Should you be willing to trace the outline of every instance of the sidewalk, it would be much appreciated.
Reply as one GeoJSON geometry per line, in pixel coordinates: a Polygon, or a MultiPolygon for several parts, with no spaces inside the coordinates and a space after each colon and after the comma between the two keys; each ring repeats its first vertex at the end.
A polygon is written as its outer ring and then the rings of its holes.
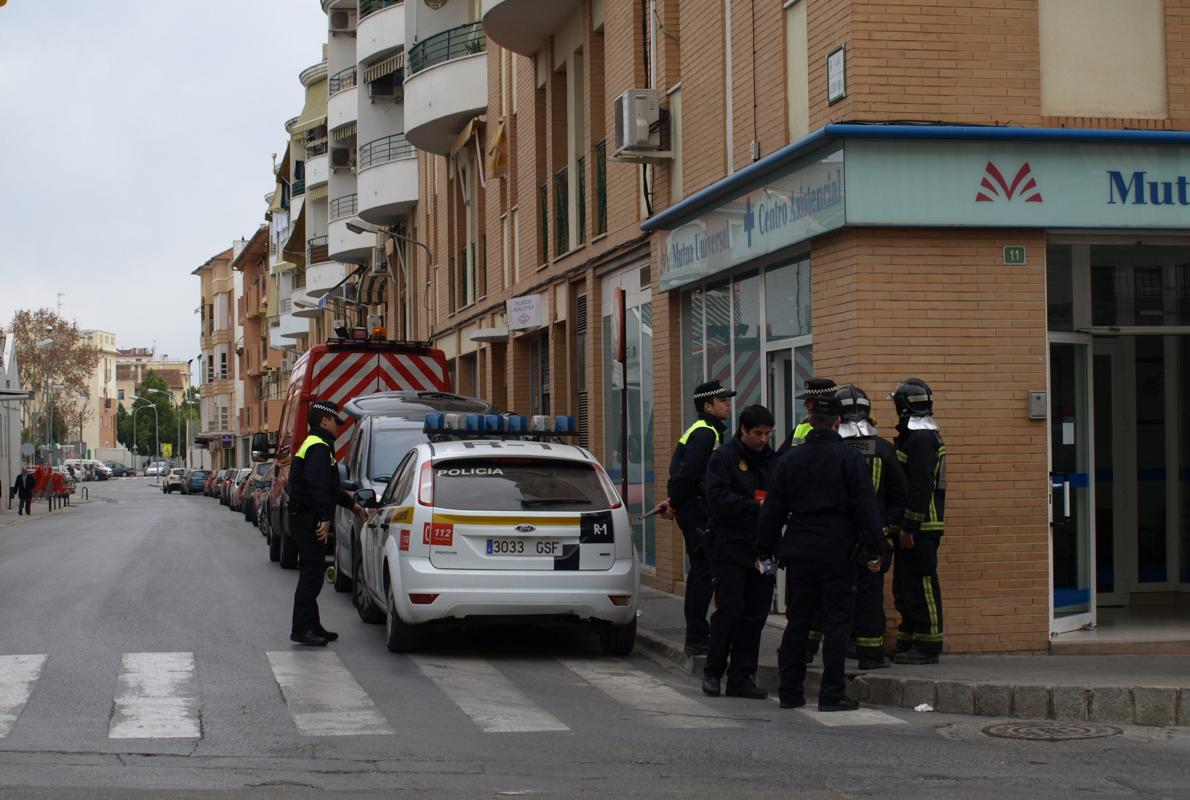
{"type": "Polygon", "coordinates": [[[52,512],[47,509],[47,501],[43,498],[33,500],[32,514],[28,516],[18,514],[15,500],[10,510],[7,505],[7,498],[5,498],[5,504],[0,510],[0,529],[26,523],[40,518],[51,517],[60,513],[70,513],[91,502],[95,502],[95,498],[83,500],[80,492],[70,498],[70,505],[55,506],[52,512]]]}
{"type": "MultiPolygon", "coordinates": [[[[1190,725],[1190,655],[1038,655],[1034,656],[944,655],[939,665],[913,667],[901,666],[866,672],[855,670],[855,661],[848,661],[848,694],[868,704],[910,708],[926,703],[939,712],[996,717],[1016,717],[1034,720],[1090,721],[1151,726],[1190,725]]],[[[637,646],[691,674],[701,676],[704,660],[683,655],[684,621],[681,598],[642,587],[637,646]]],[[[777,650],[783,630],[783,619],[771,616],[762,638],[757,685],[775,694],[777,686],[777,650]]],[[[818,691],[819,659],[807,671],[807,695],[814,696],[818,691]]]]}

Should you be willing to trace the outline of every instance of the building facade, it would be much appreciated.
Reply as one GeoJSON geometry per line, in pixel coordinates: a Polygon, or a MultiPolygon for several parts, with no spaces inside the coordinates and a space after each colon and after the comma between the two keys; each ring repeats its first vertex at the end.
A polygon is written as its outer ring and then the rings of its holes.
{"type": "Polygon", "coordinates": [[[194,438],[211,450],[211,464],[214,469],[237,466],[245,461],[239,457],[239,410],[242,406],[242,385],[237,380],[237,318],[236,274],[230,266],[246,243],[240,242],[212,257],[191,273],[200,277],[202,304],[201,309],[200,424],[194,438]]]}
{"type": "MultiPolygon", "coordinates": [[[[27,397],[22,389],[16,354],[16,341],[14,336],[0,328],[0,487],[7,491],[13,484],[25,460],[21,453],[22,425],[22,404],[27,397]]],[[[0,513],[5,513],[5,509],[0,506],[0,513]]]]}
{"type": "Polygon", "coordinates": [[[116,413],[118,405],[118,388],[117,377],[118,353],[115,334],[96,330],[79,331],[81,337],[89,346],[98,350],[98,357],[88,384],[67,414],[71,429],[67,439],[77,436],[86,449],[76,455],[89,457],[94,448],[116,448],[116,413]]]}
{"type": "Polygon", "coordinates": [[[239,437],[249,443],[254,433],[274,430],[280,418],[283,382],[280,373],[284,351],[270,345],[267,316],[267,307],[271,281],[269,266],[269,228],[268,224],[260,226],[232,264],[232,269],[242,273],[243,291],[237,301],[237,314],[242,323],[242,339],[239,351],[237,379],[242,383],[243,405],[238,409],[239,437]]]}

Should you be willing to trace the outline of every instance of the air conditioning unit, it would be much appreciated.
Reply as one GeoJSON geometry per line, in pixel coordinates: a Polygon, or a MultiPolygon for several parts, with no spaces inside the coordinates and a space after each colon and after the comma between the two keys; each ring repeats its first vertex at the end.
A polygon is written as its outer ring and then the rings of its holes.
{"type": "Polygon", "coordinates": [[[349,170],[354,168],[355,163],[350,148],[332,148],[330,151],[330,165],[333,170],[349,170]]]}
{"type": "Polygon", "coordinates": [[[348,33],[352,32],[351,20],[349,12],[342,10],[332,11],[329,16],[329,28],[332,33],[348,33]]]}
{"type": "Polygon", "coordinates": [[[389,73],[388,75],[382,76],[373,81],[369,82],[369,97],[373,102],[378,98],[385,98],[400,101],[403,94],[396,79],[396,73],[389,73]]]}
{"type": "Polygon", "coordinates": [[[388,275],[388,264],[387,255],[383,247],[373,247],[372,252],[370,275],[388,275]]]}
{"type": "Polygon", "coordinates": [[[654,89],[629,89],[614,99],[614,147],[611,159],[623,161],[646,162],[665,160],[672,157],[672,152],[661,151],[661,130],[662,122],[658,91],[654,89]]]}

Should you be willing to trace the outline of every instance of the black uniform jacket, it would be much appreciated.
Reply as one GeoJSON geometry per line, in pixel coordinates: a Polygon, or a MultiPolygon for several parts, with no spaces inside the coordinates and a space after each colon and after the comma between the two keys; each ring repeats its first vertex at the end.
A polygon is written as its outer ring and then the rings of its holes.
{"type": "Polygon", "coordinates": [[[322,439],[322,443],[314,444],[307,448],[303,457],[295,457],[291,465],[287,486],[290,512],[294,514],[309,514],[318,523],[332,520],[336,504],[345,508],[353,508],[354,502],[341,490],[338,471],[332,456],[333,438],[325,429],[319,428],[310,432],[322,439]]]}
{"type": "Polygon", "coordinates": [[[765,490],[777,457],[769,445],[759,452],[744,444],[738,435],[711,455],[706,472],[706,500],[709,520],[708,531],[709,557],[714,560],[748,566],[752,565],[757,557],[756,524],[760,514],[761,504],[756,498],[756,492],[765,490]]]}
{"type": "Polygon", "coordinates": [[[908,482],[908,495],[906,499],[903,526],[904,531],[928,538],[940,538],[944,532],[945,485],[945,465],[946,449],[940,434],[934,430],[909,430],[903,420],[898,426],[898,436],[896,440],[897,457],[904,467],[908,482]]]}
{"type": "Polygon", "coordinates": [[[19,496],[21,498],[27,498],[31,497],[34,491],[35,483],[35,478],[33,474],[26,473],[17,476],[12,489],[12,494],[19,496]]]}
{"type": "Polygon", "coordinates": [[[808,435],[804,444],[790,449],[780,457],[770,480],[758,524],[758,552],[762,555],[774,554],[780,557],[836,564],[848,562],[860,552],[874,556],[881,552],[883,523],[876,502],[872,479],[866,459],[855,449],[846,445],[835,431],[815,429],[808,435]]]}
{"type": "Polygon", "coordinates": [[[672,505],[683,514],[691,514],[696,508],[698,515],[705,518],[705,475],[708,461],[716,446],[723,437],[725,429],[723,423],[712,415],[704,413],[698,418],[714,428],[699,427],[691,433],[684,445],[680,442],[676,445],[670,466],[667,492],[672,505]]]}
{"type": "Polygon", "coordinates": [[[873,482],[877,497],[877,503],[882,512],[887,535],[896,535],[901,530],[908,490],[908,481],[897,456],[896,448],[887,439],[875,437],[876,457],[881,464],[878,468],[873,465],[873,482]]]}

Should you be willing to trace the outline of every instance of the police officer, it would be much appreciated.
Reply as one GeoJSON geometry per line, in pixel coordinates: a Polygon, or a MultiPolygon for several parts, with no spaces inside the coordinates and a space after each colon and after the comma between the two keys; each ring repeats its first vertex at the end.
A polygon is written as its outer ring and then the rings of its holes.
{"type": "Polygon", "coordinates": [[[297,544],[299,559],[299,576],[294,598],[291,634],[291,641],[310,646],[323,646],[338,638],[338,634],[325,629],[320,622],[317,600],[324,579],[325,565],[325,551],[336,505],[351,509],[357,514],[363,514],[363,510],[340,486],[334,451],[334,443],[342,420],[337,404],[327,400],[315,400],[307,413],[308,435],[297,450],[291,465],[287,484],[290,534],[297,544]]]}
{"type": "MultiPolygon", "coordinates": [[[[812,402],[815,397],[830,395],[838,389],[835,381],[829,378],[807,378],[803,386],[803,390],[795,395],[795,399],[804,400],[803,404],[807,414],[811,411],[812,402]]],[[[795,426],[776,452],[781,456],[789,447],[799,445],[804,441],[811,429],[808,419],[795,426]]]]}
{"type": "Polygon", "coordinates": [[[881,552],[882,526],[868,469],[861,454],[845,444],[837,432],[842,411],[839,401],[833,394],[813,398],[809,421],[812,429],[801,446],[793,447],[780,457],[770,480],[758,524],[758,553],[779,556],[788,571],[789,592],[788,621],[778,655],[780,707],[793,708],[804,705],[805,650],[815,610],[821,609],[823,640],[823,671],[818,702],[820,712],[858,709],[858,703],[845,696],[844,662],[853,611],[856,559],[881,552]]]}
{"type": "MultiPolygon", "coordinates": [[[[844,441],[858,450],[866,460],[887,536],[895,536],[899,533],[907,491],[907,482],[892,444],[878,435],[876,427],[870,416],[871,404],[866,392],[853,385],[845,385],[835,393],[840,402],[842,422],[838,431],[844,441]]],[[[885,539],[879,558],[879,571],[858,570],[856,585],[856,600],[852,631],[852,640],[861,670],[889,667],[883,647],[883,637],[887,622],[884,610],[884,575],[891,565],[892,550],[885,539]]]]}
{"type": "Polygon", "coordinates": [[[909,482],[903,523],[895,544],[893,587],[895,605],[901,616],[894,663],[917,665],[938,663],[943,643],[943,622],[942,599],[937,571],[937,554],[943,533],[946,480],[946,449],[938,426],[933,417],[933,395],[928,385],[919,378],[907,378],[891,395],[899,417],[896,441],[897,457],[904,467],[909,482]]]}
{"type": "Polygon", "coordinates": [[[710,641],[702,689],[709,696],[719,696],[723,674],[727,674],[726,695],[764,700],[768,693],[757,687],[755,681],[761,637],[772,599],[774,577],[757,570],[756,524],[766,493],[767,481],[776,457],[769,443],[774,424],[773,415],[762,405],[752,405],[741,411],[737,434],[710,456],[706,474],[706,499],[708,514],[706,545],[712,574],[716,610],[710,619],[710,641]]]}
{"type": "Polygon", "coordinates": [[[23,466],[20,473],[16,478],[10,494],[16,496],[18,501],[18,516],[24,514],[31,515],[31,502],[36,482],[31,468],[23,466]]]}
{"type": "Polygon", "coordinates": [[[681,529],[690,566],[687,576],[684,608],[686,624],[685,651],[687,655],[704,655],[708,652],[710,631],[707,615],[712,595],[712,577],[704,546],[705,529],[707,516],[705,501],[705,473],[711,453],[719,446],[725,431],[724,421],[730,414],[730,400],[736,393],[723,387],[720,381],[716,380],[696,386],[693,401],[698,418],[682,436],[674,450],[669,469],[668,498],[661,505],[663,513],[673,515],[681,529]]]}

